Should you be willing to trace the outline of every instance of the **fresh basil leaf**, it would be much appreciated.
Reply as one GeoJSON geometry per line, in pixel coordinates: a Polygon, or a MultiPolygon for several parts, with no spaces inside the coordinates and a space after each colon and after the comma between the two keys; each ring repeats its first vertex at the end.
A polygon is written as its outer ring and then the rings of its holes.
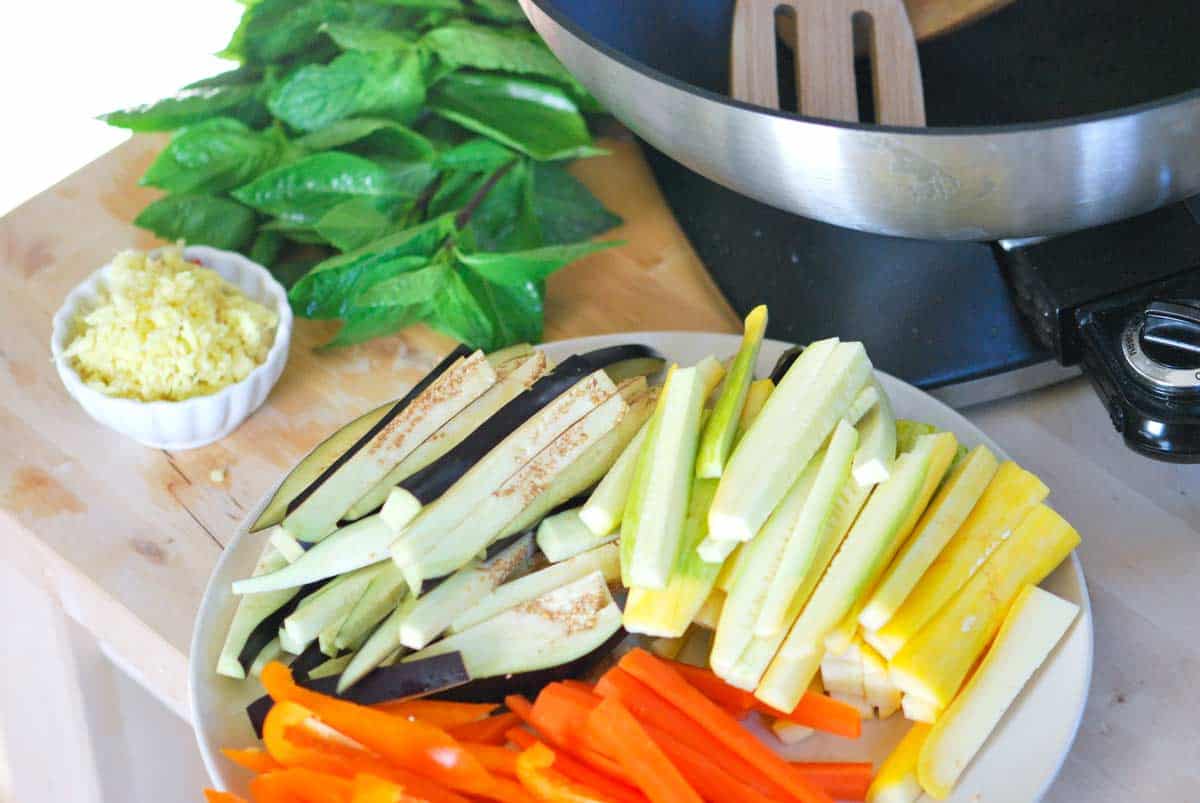
{"type": "Polygon", "coordinates": [[[289,290],[321,260],[307,255],[319,249],[306,248],[301,255],[291,254],[282,259],[278,259],[269,266],[270,273],[282,284],[285,289],[289,290]]]}
{"type": "Polygon", "coordinates": [[[253,131],[240,121],[230,118],[218,117],[185,128],[179,131],[146,171],[138,183],[180,193],[197,192],[218,193],[246,183],[274,165],[282,152],[282,140],[278,133],[253,131]]]}
{"type": "Polygon", "coordinates": [[[516,0],[473,0],[468,11],[471,15],[497,22],[505,23],[524,22],[525,16],[516,0]]]}
{"type": "Polygon", "coordinates": [[[607,210],[583,184],[558,165],[535,162],[532,166],[533,183],[532,196],[533,210],[545,243],[551,245],[577,242],[589,239],[622,224],[621,218],[607,210]]]}
{"type": "Polygon", "coordinates": [[[426,264],[414,270],[402,272],[374,284],[358,294],[355,300],[355,307],[370,307],[425,304],[433,299],[448,280],[451,268],[443,263],[426,264]]]}
{"type": "Polygon", "coordinates": [[[108,124],[137,132],[166,131],[197,123],[218,116],[233,117],[253,125],[263,122],[263,110],[258,98],[259,84],[234,84],[188,89],[183,90],[173,96],[153,103],[107,113],[99,117],[108,124]]]}
{"type": "Polygon", "coordinates": [[[260,230],[253,240],[247,255],[249,259],[263,266],[271,266],[276,262],[283,245],[283,236],[277,232],[266,230],[260,230]]]}
{"type": "Polygon", "coordinates": [[[206,88],[242,84],[251,84],[258,83],[263,78],[263,71],[255,66],[240,66],[185,85],[182,89],[206,88]]]}
{"type": "Polygon", "coordinates": [[[438,154],[434,161],[435,166],[441,169],[450,169],[477,172],[492,172],[517,157],[513,151],[492,140],[484,138],[474,138],[438,154]]]}
{"type": "Polygon", "coordinates": [[[338,318],[343,308],[348,308],[356,292],[392,274],[404,258],[418,258],[418,266],[427,262],[454,229],[453,216],[446,215],[383,237],[357,249],[327,259],[317,265],[292,288],[289,298],[294,308],[302,315],[313,318],[338,318]]]}
{"type": "Polygon", "coordinates": [[[503,285],[490,283],[462,268],[456,268],[464,283],[470,289],[477,303],[493,323],[493,339],[486,350],[490,350],[521,342],[539,342],[543,337],[544,286],[539,282],[528,282],[512,285],[503,285]]]}
{"type": "Polygon", "coordinates": [[[497,347],[496,328],[491,318],[471,289],[464,277],[464,273],[458,270],[449,270],[444,283],[432,301],[429,323],[434,329],[455,338],[470,347],[490,351],[497,347]]]}
{"type": "Polygon", "coordinates": [[[472,210],[464,232],[470,238],[472,251],[515,251],[537,247],[543,243],[533,204],[532,191],[532,173],[528,161],[522,160],[506,171],[490,187],[478,206],[472,210]]]}
{"type": "Polygon", "coordinates": [[[407,160],[420,160],[432,158],[434,154],[434,146],[430,141],[417,132],[392,120],[373,118],[351,118],[338,121],[297,139],[294,144],[311,151],[326,150],[354,144],[355,150],[384,154],[407,160]]]}
{"type": "Polygon", "coordinates": [[[405,52],[415,47],[415,39],[405,34],[369,26],[346,23],[326,23],[320,28],[343,50],[372,51],[405,52]]]}
{"type": "Polygon", "coordinates": [[[387,171],[394,185],[405,198],[416,198],[422,194],[439,173],[429,161],[414,161],[394,158],[378,153],[367,153],[363,154],[387,171]]]}
{"type": "Polygon", "coordinates": [[[392,225],[392,220],[385,208],[381,209],[377,199],[353,198],[330,209],[316,224],[316,231],[326,240],[342,251],[349,251],[358,248],[382,237],[392,225]]]}
{"type": "Polygon", "coordinates": [[[320,26],[342,4],[328,0],[259,0],[248,5],[230,42],[219,55],[254,64],[273,62],[306,50],[318,39],[320,26]]]}
{"type": "Polygon", "coordinates": [[[458,0],[375,0],[381,4],[406,8],[461,13],[465,10],[463,3],[458,0]]]}
{"type": "Polygon", "coordinates": [[[444,173],[441,182],[427,204],[428,213],[433,215],[456,212],[465,206],[486,183],[490,178],[486,175],[465,171],[449,171],[444,173]]]}
{"type": "Polygon", "coordinates": [[[271,170],[232,193],[236,199],[262,212],[272,214],[297,224],[312,226],[332,208],[353,197],[399,196],[405,193],[386,168],[366,159],[334,150],[309,156],[271,170]]]}
{"type": "Polygon", "coordinates": [[[260,231],[271,232],[281,235],[287,240],[296,243],[307,245],[323,245],[327,242],[316,230],[313,226],[286,219],[277,218],[260,224],[260,231]]]}
{"type": "Polygon", "coordinates": [[[618,241],[595,241],[564,245],[554,245],[522,251],[502,253],[464,253],[456,248],[456,256],[459,262],[487,281],[499,284],[510,285],[544,281],[553,272],[587,255],[618,245],[618,241]]]}
{"type": "Polygon", "coordinates": [[[325,349],[354,345],[378,337],[393,333],[420,320],[425,310],[408,307],[364,307],[351,310],[345,318],[343,325],[334,338],[320,348],[325,349]]]}
{"type": "Polygon", "coordinates": [[[491,138],[540,160],[564,159],[595,153],[586,124],[575,103],[559,87],[526,79],[484,73],[460,72],[447,76],[430,89],[429,106],[433,111],[475,132],[491,138]]]}
{"type": "Polygon", "coordinates": [[[292,127],[305,131],[315,131],[343,118],[359,115],[372,115],[408,122],[415,118],[425,100],[425,87],[422,79],[420,59],[415,53],[404,54],[350,51],[342,54],[327,65],[308,65],[295,72],[277,86],[268,100],[268,107],[272,113],[292,127]]]}
{"type": "Polygon", "coordinates": [[[172,241],[181,239],[190,244],[202,244],[229,250],[237,250],[247,243],[254,234],[256,217],[254,211],[230,199],[206,195],[168,195],[146,206],[134,221],[135,225],[149,230],[162,239],[172,241]]]}
{"type": "Polygon", "coordinates": [[[516,38],[502,30],[481,25],[457,24],[434,29],[421,37],[421,44],[436,54],[439,59],[454,68],[466,68],[536,75],[549,78],[557,82],[573,81],[570,75],[546,46],[539,40],[516,38]]]}

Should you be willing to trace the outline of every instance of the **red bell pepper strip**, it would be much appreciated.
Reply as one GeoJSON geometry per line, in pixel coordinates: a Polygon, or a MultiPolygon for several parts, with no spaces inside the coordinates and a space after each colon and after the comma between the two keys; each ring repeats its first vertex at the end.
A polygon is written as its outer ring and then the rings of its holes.
{"type": "Polygon", "coordinates": [[[504,745],[507,731],[520,724],[521,720],[515,713],[507,712],[476,721],[448,728],[447,732],[458,741],[485,744],[504,745]]]}
{"type": "Polygon", "coordinates": [[[606,699],[589,713],[585,732],[600,751],[616,758],[634,782],[653,803],[703,803],[701,798],[628,710],[615,699],[606,699]]]}

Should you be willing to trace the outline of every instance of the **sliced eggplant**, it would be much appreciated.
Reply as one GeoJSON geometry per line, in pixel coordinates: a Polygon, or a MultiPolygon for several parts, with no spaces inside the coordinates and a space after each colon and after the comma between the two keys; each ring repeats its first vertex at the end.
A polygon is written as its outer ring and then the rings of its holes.
{"type": "Polygon", "coordinates": [[[339,650],[358,649],[375,629],[400,603],[408,591],[408,587],[399,568],[391,561],[384,561],[379,573],[341,625],[334,641],[334,646],[339,650]]]}
{"type": "Polygon", "coordinates": [[[337,576],[385,560],[388,556],[388,547],[394,536],[392,529],[376,514],[342,527],[306,551],[302,557],[277,571],[236,581],[233,585],[233,593],[241,595],[295,587],[337,576]]]}
{"type": "Polygon", "coordinates": [[[620,572],[619,549],[615,544],[607,544],[575,556],[569,559],[504,583],[476,604],[465,610],[453,619],[448,632],[455,633],[462,632],[482,623],[493,617],[599,571],[609,584],[619,581],[620,572]]]}
{"type": "Polygon", "coordinates": [[[457,360],[408,403],[386,416],[359,441],[345,459],[332,466],[297,499],[282,523],[285,530],[299,541],[314,542],[328,535],[351,506],[424,441],[498,381],[495,371],[481,351],[457,360]]]}
{"type": "Polygon", "coordinates": [[[435,462],[403,481],[389,498],[399,527],[411,520],[421,509],[442,495],[467,472],[532,417],[586,377],[598,371],[605,371],[613,386],[635,372],[658,370],[662,363],[661,355],[645,345],[631,344],[606,348],[570,357],[536,382],[528,391],[519,395],[498,411],[461,443],[435,462]]]}
{"type": "MultiPolygon", "coordinates": [[[[464,477],[464,481],[442,496],[428,512],[455,506],[449,516],[427,518],[426,512],[399,536],[390,550],[393,558],[404,571],[411,587],[419,588],[424,579],[442,576],[462,566],[505,531],[505,526],[543,493],[560,473],[615,427],[630,408],[619,391],[608,393],[601,383],[584,381],[581,391],[573,389],[563,396],[571,421],[566,415],[542,416],[558,412],[558,400],[529,421],[530,428],[522,427],[464,477]],[[514,474],[507,470],[511,464],[504,457],[529,455],[514,474]],[[456,522],[447,528],[443,523],[448,518],[456,522]],[[546,442],[545,435],[554,432],[555,437],[546,442]],[[573,395],[578,399],[576,404],[568,403],[573,395]],[[580,408],[585,411],[581,417],[575,414],[580,408]]],[[[588,378],[611,384],[601,373],[588,378]]]]}
{"type": "MultiPolygon", "coordinates": [[[[336,693],[338,676],[315,679],[296,679],[298,685],[325,694],[335,694],[352,702],[364,705],[429,696],[469,683],[471,679],[460,655],[451,651],[424,660],[377,669],[346,693],[336,693]]],[[[263,721],[274,702],[268,695],[256,700],[247,707],[247,713],[256,734],[261,738],[263,721]]]]}
{"type": "Polygon", "coordinates": [[[284,648],[293,653],[304,651],[326,628],[335,627],[331,635],[336,636],[337,629],[385,565],[381,562],[339,576],[327,583],[317,592],[309,596],[283,621],[281,638],[284,648]]]}
{"type": "Polygon", "coordinates": [[[250,677],[259,677],[264,666],[271,661],[290,661],[291,657],[283,649],[277,638],[269,642],[260,652],[251,665],[246,674],[250,677]]]}
{"type": "Polygon", "coordinates": [[[621,629],[621,611],[611,596],[603,573],[597,571],[585,577],[501,613],[478,625],[450,636],[404,659],[398,666],[403,666],[439,655],[458,652],[471,677],[476,678],[503,676],[566,664],[590,653],[621,629]]]}
{"type": "Polygon", "coordinates": [[[398,650],[406,652],[400,640],[400,627],[417,603],[417,597],[409,595],[396,608],[370,635],[358,650],[344,672],[340,675],[337,687],[339,694],[343,692],[386,661],[398,650]]]}
{"type": "Polygon", "coordinates": [[[317,644],[313,643],[294,658],[290,666],[294,677],[298,680],[308,679],[311,670],[323,663],[328,657],[321,652],[317,644]]]}
{"type": "MultiPolygon", "coordinates": [[[[216,670],[219,674],[240,679],[246,677],[246,670],[250,663],[264,647],[264,643],[248,645],[252,635],[262,622],[288,603],[296,593],[292,588],[268,593],[246,596],[239,600],[218,659],[216,670]],[[244,654],[251,651],[247,659],[244,654]]],[[[287,560],[269,543],[265,548],[254,569],[254,575],[268,574],[287,565],[287,560]]]]}
{"type": "Polygon", "coordinates": [[[550,362],[543,352],[538,351],[518,357],[496,367],[498,381],[425,441],[350,508],[345,517],[350,520],[355,520],[373,512],[382,506],[393,487],[440,458],[461,443],[514,398],[531,387],[547,370],[550,362]]]}
{"type": "Polygon", "coordinates": [[[537,544],[542,553],[553,563],[561,562],[615,540],[616,536],[611,531],[607,534],[598,536],[583,522],[580,516],[581,507],[568,509],[544,518],[537,528],[537,544]]]}
{"type": "Polygon", "coordinates": [[[777,386],[803,352],[806,347],[797,345],[789,348],[782,353],[777,360],[773,368],[769,377],[773,383],[777,386]]]}
{"type": "Polygon", "coordinates": [[[320,443],[302,459],[282,481],[268,503],[250,528],[250,532],[257,532],[280,523],[288,511],[289,504],[317,480],[340,458],[351,450],[357,442],[400,402],[390,401],[367,412],[342,427],[320,443]]]}
{"type": "Polygon", "coordinates": [[[316,666],[308,673],[308,677],[313,680],[332,677],[340,674],[346,667],[354,656],[351,652],[337,657],[333,657],[316,666]]]}

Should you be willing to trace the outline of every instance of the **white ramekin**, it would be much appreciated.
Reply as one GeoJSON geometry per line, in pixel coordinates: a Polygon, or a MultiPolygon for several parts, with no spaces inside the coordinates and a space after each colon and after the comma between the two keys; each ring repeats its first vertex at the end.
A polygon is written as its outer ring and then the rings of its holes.
{"type": "Polygon", "coordinates": [[[286,365],[292,327],[292,315],[285,290],[265,268],[239,254],[205,246],[188,246],[183,256],[214,270],[252,299],[277,311],[278,319],[274,340],[265,360],[244,379],[215,393],[179,401],[143,401],[108,396],[86,385],[64,356],[71,322],[80,309],[96,301],[112,263],[105,265],[70,292],[53,319],[51,350],[59,376],[70,394],[93,419],[149,447],[174,450],[190,449],[210,444],[228,435],[264,402],[286,365]]]}

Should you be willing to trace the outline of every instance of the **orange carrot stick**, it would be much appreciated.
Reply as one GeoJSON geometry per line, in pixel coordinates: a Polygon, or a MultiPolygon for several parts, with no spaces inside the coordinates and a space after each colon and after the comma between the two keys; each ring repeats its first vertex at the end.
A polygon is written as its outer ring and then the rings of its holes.
{"type": "Polygon", "coordinates": [[[852,801],[862,801],[866,799],[867,792],[873,779],[873,768],[870,762],[793,762],[793,766],[815,785],[823,789],[831,796],[839,800],[852,801]]]}
{"type": "Polygon", "coordinates": [[[277,701],[293,701],[309,709],[321,720],[341,733],[379,754],[390,762],[423,775],[448,787],[490,798],[495,787],[495,780],[487,770],[444,731],[431,725],[394,716],[360,705],[312,691],[293,683],[290,670],[281,663],[271,662],[262,670],[261,679],[271,697],[277,701]]]}
{"type": "MultiPolygon", "coordinates": [[[[647,803],[646,798],[638,791],[622,782],[594,769],[586,764],[573,758],[564,751],[558,750],[555,754],[553,768],[570,779],[599,792],[617,803],[647,803]]],[[[525,750],[535,745],[542,744],[535,735],[521,728],[514,728],[507,733],[509,741],[525,750]]]]}
{"type": "Polygon", "coordinates": [[[558,682],[560,685],[589,693],[594,693],[594,684],[590,684],[576,679],[566,679],[558,682]]]}
{"type": "Polygon", "coordinates": [[[511,778],[517,778],[516,763],[517,753],[504,747],[484,744],[474,744],[464,742],[463,747],[473,754],[478,761],[491,772],[511,778]]]}
{"type": "Polygon", "coordinates": [[[204,795],[207,803],[248,803],[245,799],[231,793],[226,792],[213,789],[204,789],[204,795]]]}
{"type": "Polygon", "coordinates": [[[254,773],[262,773],[283,768],[283,765],[270,756],[268,752],[260,748],[237,749],[233,748],[223,748],[221,751],[223,755],[235,764],[254,773]]]}
{"type": "MultiPolygon", "coordinates": [[[[651,734],[659,746],[693,788],[703,790],[705,799],[711,803],[771,803],[774,799],[754,788],[741,782],[728,773],[722,765],[711,757],[697,752],[678,742],[674,742],[664,734],[651,734]]],[[[781,797],[787,801],[792,798],[781,797]]]]}
{"type": "MultiPolygon", "coordinates": [[[[611,759],[592,750],[564,743],[553,738],[550,734],[542,733],[543,738],[550,742],[551,746],[569,753],[600,772],[614,778],[626,780],[626,774],[622,767],[611,759]]],[[[521,695],[510,695],[505,698],[505,705],[527,725],[539,731],[533,717],[533,704],[521,695]]]]}
{"type": "Polygon", "coordinates": [[[619,663],[620,667],[650,687],[707,730],[733,752],[760,769],[796,798],[805,803],[832,803],[832,798],[813,786],[796,770],[762,743],[723,709],[714,703],[689,683],[675,669],[639,647],[623,656],[619,663]]]}
{"type": "Polygon", "coordinates": [[[587,718],[586,735],[604,752],[615,757],[631,778],[653,803],[701,803],[701,799],[631,713],[618,700],[606,699],[591,711],[587,718]]]}
{"type": "Polygon", "coordinates": [[[417,719],[440,728],[446,729],[480,720],[491,714],[498,706],[493,704],[465,703],[437,700],[418,700],[391,701],[372,705],[373,709],[398,716],[417,719]]]}
{"type": "Polygon", "coordinates": [[[545,687],[538,696],[533,706],[531,714],[533,723],[536,729],[554,741],[565,744],[573,744],[577,736],[583,732],[588,714],[597,703],[590,695],[584,695],[577,691],[551,684],[545,687]]]}
{"type": "Polygon", "coordinates": [[[758,702],[752,693],[735,687],[728,684],[709,670],[679,662],[662,659],[664,663],[670,666],[707,697],[739,720],[757,707],[758,702]]]}
{"type": "Polygon", "coordinates": [[[861,734],[862,722],[858,710],[847,704],[824,695],[810,691],[805,693],[795,708],[789,713],[780,712],[756,699],[757,708],[765,714],[819,730],[850,738],[858,738],[861,734]]]}
{"type": "Polygon", "coordinates": [[[447,728],[447,732],[458,741],[502,745],[505,741],[505,735],[508,730],[518,725],[522,721],[515,713],[507,712],[453,727],[447,728]]]}

